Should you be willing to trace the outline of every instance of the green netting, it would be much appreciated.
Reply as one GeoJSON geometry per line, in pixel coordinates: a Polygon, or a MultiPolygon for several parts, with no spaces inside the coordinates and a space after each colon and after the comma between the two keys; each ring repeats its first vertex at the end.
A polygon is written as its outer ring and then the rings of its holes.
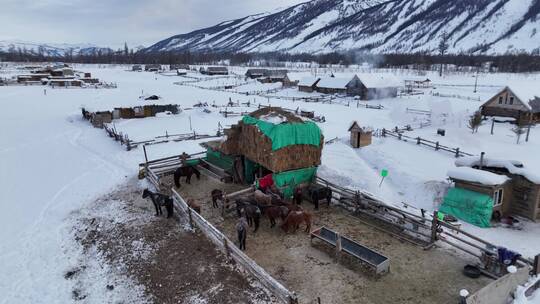
{"type": "Polygon", "coordinates": [[[454,216],[464,221],[479,227],[485,228],[490,227],[490,222],[492,214],[493,204],[493,200],[490,196],[483,194],[460,188],[451,188],[445,197],[442,205],[440,211],[454,216]]]}
{"type": "Polygon", "coordinates": [[[295,186],[298,184],[306,182],[311,182],[315,176],[318,167],[313,167],[311,168],[307,168],[289,171],[278,173],[273,173],[273,180],[275,185],[282,191],[286,198],[290,198],[293,194],[295,186]]]}
{"type": "Polygon", "coordinates": [[[208,147],[207,152],[207,157],[206,157],[208,162],[225,170],[231,170],[233,166],[234,161],[232,157],[223,154],[217,151],[215,151],[208,147]]]}
{"type": "Polygon", "coordinates": [[[252,184],[254,181],[254,173],[256,169],[256,163],[253,162],[247,158],[244,158],[244,170],[245,182],[248,184],[252,184]]]}
{"type": "Polygon", "coordinates": [[[250,116],[243,116],[243,123],[249,125],[256,125],[261,131],[264,134],[272,140],[272,150],[275,151],[290,145],[302,144],[318,146],[320,145],[321,135],[321,130],[314,122],[292,123],[274,124],[260,120],[250,116]]]}
{"type": "Polygon", "coordinates": [[[194,166],[198,165],[200,161],[198,160],[200,159],[191,159],[193,160],[188,160],[186,161],[186,165],[190,166],[194,166]]]}

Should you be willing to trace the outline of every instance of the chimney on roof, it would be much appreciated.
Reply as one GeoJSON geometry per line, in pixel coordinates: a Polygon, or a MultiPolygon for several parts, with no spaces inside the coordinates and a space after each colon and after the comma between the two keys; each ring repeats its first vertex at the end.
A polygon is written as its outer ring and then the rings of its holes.
{"type": "Polygon", "coordinates": [[[480,160],[479,169],[481,170],[483,169],[484,161],[485,152],[481,152],[480,160]]]}

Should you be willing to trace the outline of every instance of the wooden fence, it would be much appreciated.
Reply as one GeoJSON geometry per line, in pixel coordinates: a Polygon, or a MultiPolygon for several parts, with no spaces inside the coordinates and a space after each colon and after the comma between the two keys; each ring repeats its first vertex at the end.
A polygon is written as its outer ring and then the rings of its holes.
{"type": "Polygon", "coordinates": [[[218,247],[223,250],[227,257],[232,259],[253,276],[281,302],[288,304],[298,304],[298,299],[295,293],[291,292],[275,279],[243,252],[235,246],[233,242],[199,214],[190,208],[178,192],[172,189],[175,209],[188,216],[190,224],[196,226],[218,247]]]}
{"type": "Polygon", "coordinates": [[[429,140],[419,137],[413,137],[405,135],[401,132],[397,132],[388,130],[383,128],[382,131],[382,137],[387,137],[387,136],[395,138],[406,141],[416,142],[416,144],[432,148],[436,151],[444,151],[452,153],[456,158],[466,156],[473,156],[473,154],[462,151],[459,147],[453,148],[443,145],[438,141],[433,141],[429,140]]]}

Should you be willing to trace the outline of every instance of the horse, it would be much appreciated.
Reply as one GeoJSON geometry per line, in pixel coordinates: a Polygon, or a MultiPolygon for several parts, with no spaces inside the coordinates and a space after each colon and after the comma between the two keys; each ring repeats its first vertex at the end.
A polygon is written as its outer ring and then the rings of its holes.
{"type": "Polygon", "coordinates": [[[328,206],[330,205],[332,197],[332,191],[329,187],[325,187],[318,185],[312,185],[307,188],[308,196],[311,200],[311,201],[315,206],[315,210],[318,210],[319,206],[319,201],[322,199],[326,199],[328,206]]]}
{"type": "Polygon", "coordinates": [[[146,199],[149,196],[154,205],[156,210],[156,212],[155,216],[158,216],[162,214],[162,213],[161,207],[164,206],[166,208],[167,212],[167,218],[173,217],[172,216],[174,211],[173,204],[173,199],[168,196],[159,193],[155,193],[149,190],[150,189],[145,189],[141,197],[146,199]]]}
{"type": "Polygon", "coordinates": [[[284,222],[289,213],[289,209],[287,207],[283,206],[268,206],[264,208],[264,214],[269,218],[271,225],[270,227],[272,228],[274,227],[276,223],[276,219],[280,218],[282,222],[284,222]]]}
{"type": "Polygon", "coordinates": [[[238,217],[245,215],[249,226],[254,226],[254,234],[258,230],[260,223],[261,211],[259,207],[249,202],[240,200],[236,200],[235,202],[236,206],[236,209],[238,217]]]}
{"type": "Polygon", "coordinates": [[[180,177],[182,176],[186,176],[186,183],[190,185],[191,177],[194,173],[199,181],[200,179],[200,171],[199,171],[193,166],[183,166],[185,167],[180,167],[175,170],[174,175],[174,182],[177,189],[181,186],[180,183],[180,177]]]}
{"type": "Polygon", "coordinates": [[[201,214],[201,208],[200,204],[199,204],[193,199],[188,199],[187,204],[189,207],[199,214],[201,214]]]}
{"type": "Polygon", "coordinates": [[[305,211],[293,211],[289,213],[281,227],[287,234],[289,230],[289,228],[293,228],[293,232],[297,232],[296,231],[302,223],[306,223],[306,227],[305,232],[309,233],[311,229],[312,218],[311,214],[305,211]]]}
{"type": "Polygon", "coordinates": [[[218,189],[215,189],[211,191],[212,205],[213,208],[219,208],[218,201],[220,201],[225,204],[228,204],[229,200],[230,199],[224,199],[224,195],[223,191],[218,189]]]}
{"type": "Polygon", "coordinates": [[[254,193],[254,198],[256,202],[259,206],[269,206],[273,205],[278,206],[283,204],[283,202],[279,196],[274,194],[266,194],[264,193],[260,190],[256,190],[254,193]]]}

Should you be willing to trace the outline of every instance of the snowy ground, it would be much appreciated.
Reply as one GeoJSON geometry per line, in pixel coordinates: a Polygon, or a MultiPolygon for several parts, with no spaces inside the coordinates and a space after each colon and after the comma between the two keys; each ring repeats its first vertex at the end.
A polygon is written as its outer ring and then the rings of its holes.
{"type": "MultiPolygon", "coordinates": [[[[143,94],[155,94],[162,97],[157,104],[180,104],[184,109],[179,115],[160,118],[115,122],[116,127],[135,139],[146,139],[170,133],[184,133],[194,131],[200,134],[214,134],[219,121],[223,127],[235,123],[239,117],[223,117],[217,108],[209,107],[210,114],[190,108],[199,101],[224,105],[230,100],[312,110],[318,115],[324,115],[327,122],[320,125],[327,139],[338,137],[338,141],[325,147],[320,174],[347,186],[366,190],[400,206],[405,202],[415,208],[434,209],[448,185],[446,172],[454,166],[455,158],[449,153],[435,151],[391,138],[375,138],[371,146],[358,150],[349,147],[347,129],[352,121],[379,129],[410,124],[414,127],[427,119],[422,115],[407,114],[409,108],[433,111],[432,126],[412,131],[409,135],[436,139],[449,146],[459,147],[464,151],[475,154],[485,151],[493,158],[509,155],[533,169],[540,168],[540,135],[537,128],[532,130],[530,142],[517,145],[510,125],[497,125],[493,136],[489,134],[489,124],[482,126],[476,135],[467,128],[467,119],[485,99],[496,93],[503,86],[513,82],[537,84],[540,79],[538,74],[517,75],[499,74],[480,75],[478,93],[473,93],[474,77],[470,74],[449,75],[441,78],[434,74],[426,75],[435,82],[436,89],[426,89],[424,95],[389,99],[373,102],[385,106],[383,110],[362,108],[345,99],[333,104],[308,103],[175,85],[181,78],[145,73],[126,72],[127,66],[84,66],[83,68],[104,81],[118,83],[118,89],[48,89],[45,96],[43,87],[0,87],[0,127],[3,131],[0,136],[0,188],[2,195],[0,206],[0,222],[4,224],[0,232],[0,296],[1,303],[65,303],[71,300],[73,284],[62,276],[81,255],[71,249],[72,241],[69,237],[73,224],[68,218],[72,211],[80,209],[100,195],[113,189],[137,173],[137,164],[145,160],[141,148],[128,151],[106,136],[103,130],[93,128],[81,119],[80,110],[83,106],[90,110],[110,110],[115,107],[132,106],[157,102],[141,101],[137,98],[143,94]],[[379,171],[384,168],[391,173],[379,188],[379,171]],[[447,133],[446,137],[437,137],[436,128],[445,128],[447,133]],[[431,96],[437,93],[456,97],[431,96]]],[[[465,225],[465,229],[472,231],[497,244],[508,246],[528,256],[540,253],[540,225],[526,221],[524,231],[515,231],[502,228],[482,229],[465,225]]],[[[186,152],[190,153],[202,151],[197,142],[180,142],[149,146],[148,151],[150,159],[186,152]]],[[[271,95],[291,97],[316,96],[287,89],[271,95]]],[[[275,85],[248,84],[245,91],[274,89],[275,85]]],[[[228,111],[247,111],[255,108],[237,107],[228,111]]],[[[96,278],[107,278],[107,273],[95,272],[96,278]]],[[[399,77],[406,78],[415,72],[399,73],[399,77]]],[[[245,69],[236,67],[233,72],[241,74],[245,69]]],[[[2,71],[3,78],[14,71],[2,71]]]]}

